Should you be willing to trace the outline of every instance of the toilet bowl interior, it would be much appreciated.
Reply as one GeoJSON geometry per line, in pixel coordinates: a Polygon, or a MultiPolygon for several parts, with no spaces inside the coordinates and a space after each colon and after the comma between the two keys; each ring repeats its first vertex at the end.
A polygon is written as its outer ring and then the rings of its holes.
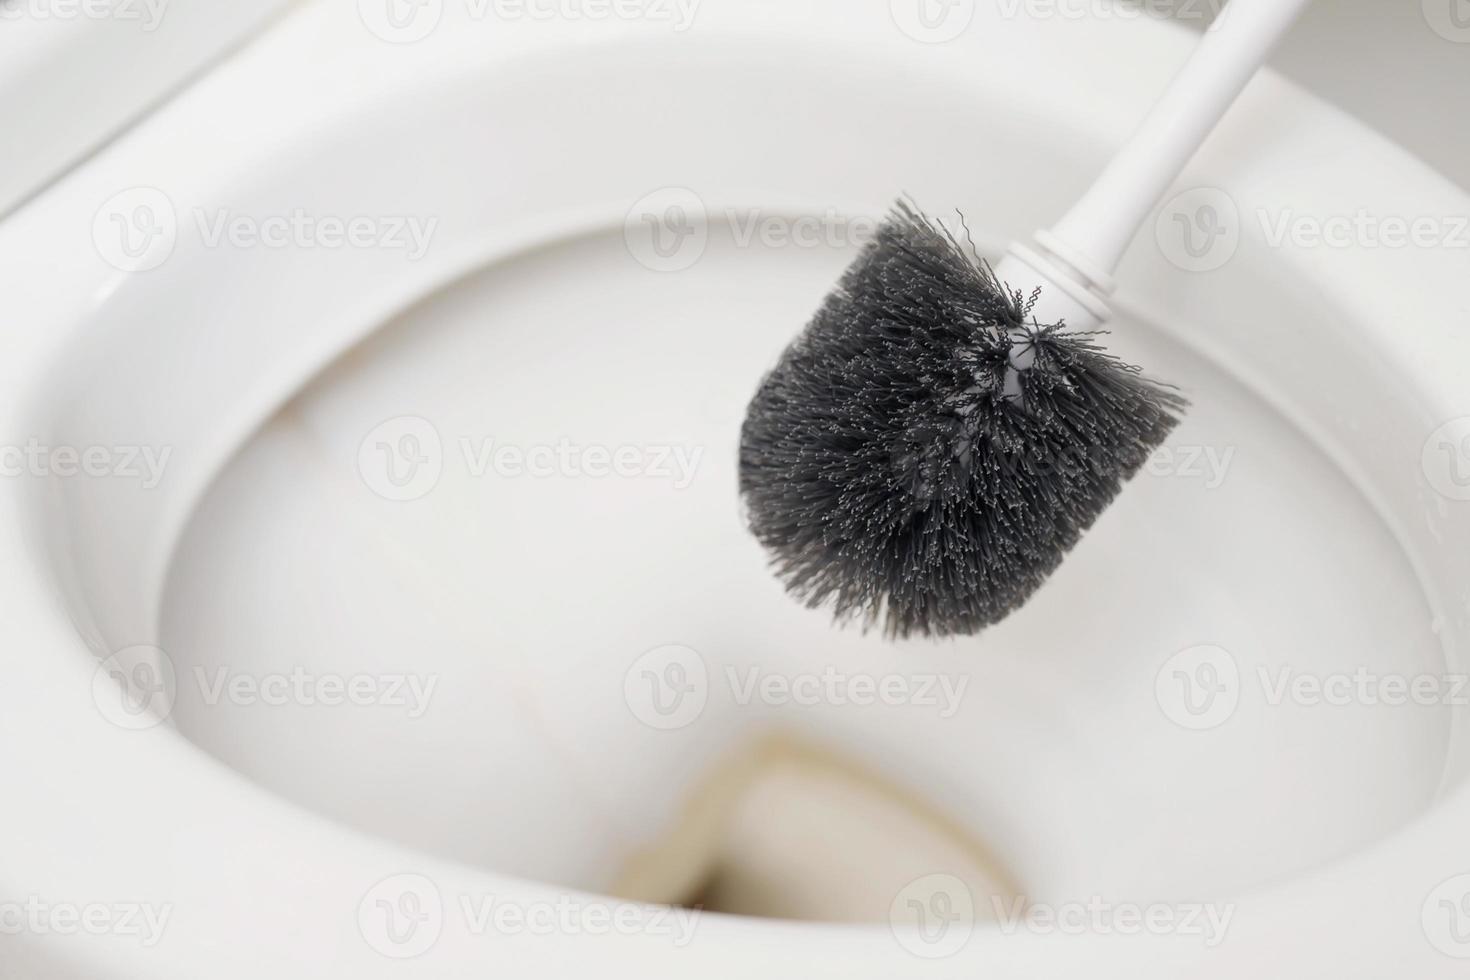
{"type": "Polygon", "coordinates": [[[1445,610],[1466,529],[1457,511],[1422,512],[1418,453],[1440,410],[1403,386],[1352,310],[1323,309],[1320,285],[1280,274],[1284,255],[1250,245],[1206,282],[1144,248],[1128,269],[1136,308],[1117,323],[1118,349],[1182,386],[1196,404],[1167,461],[1139,478],[1032,606],[974,642],[896,645],[831,626],[783,597],[739,523],[733,452],[744,399],[851,255],[864,219],[896,188],[966,209],[984,246],[1024,232],[1093,170],[1104,149],[1077,118],[959,74],[1008,68],[914,62],[902,51],[761,54],[712,44],[703,59],[641,46],[514,68],[525,102],[506,102],[503,69],[440,79],[296,139],[288,162],[249,170],[218,199],[175,200],[180,211],[222,203],[244,212],[434,217],[437,237],[419,261],[386,250],[266,250],[181,239],[168,266],[118,287],[54,373],[48,418],[57,444],[170,446],[175,461],[158,487],[78,480],[41,503],[60,580],[96,650],[155,644],[173,665],[179,732],[267,787],[352,825],[464,862],[585,888],[613,888],[684,821],[718,767],[776,731],[845,758],[980,840],[1029,896],[1213,897],[1315,865],[1385,835],[1434,802],[1454,749],[1453,705],[1314,704],[1275,695],[1300,675],[1444,676],[1465,617],[1445,610]],[[694,191],[710,230],[697,262],[671,273],[641,248],[639,202],[667,187],[694,191]],[[1336,369],[1303,386],[1289,355],[1330,341],[1336,369]],[[881,150],[854,155],[846,142],[879,117],[895,129],[881,150]],[[321,680],[361,678],[367,701],[327,706],[321,680]],[[626,475],[591,476],[595,448],[629,453],[626,475]],[[798,219],[840,229],[811,247],[791,241],[798,219]],[[694,700],[669,701],[663,683],[693,677],[694,700]],[[987,118],[984,134],[955,130],[954,118],[987,118]],[[388,320],[387,328],[339,359],[342,349],[388,320]],[[1034,113],[1052,111],[1057,126],[1038,132],[1034,113]],[[421,494],[418,465],[439,471],[421,494]]]}
{"type": "MultiPolygon", "coordinates": [[[[783,595],[740,523],[733,451],[748,389],[848,256],[843,249],[739,248],[730,229],[717,231],[699,265],[674,277],[640,268],[619,232],[565,243],[484,272],[412,311],[298,396],[222,474],[182,543],[166,603],[160,639],[184,677],[174,715],[183,733],[261,782],[347,822],[472,863],[581,888],[614,889],[654,853],[685,883],[718,860],[721,833],[741,835],[739,800],[722,774],[755,743],[783,733],[835,755],[953,820],[967,842],[994,852],[1030,895],[1221,895],[1335,857],[1397,828],[1434,799],[1449,750],[1449,710],[1272,703],[1278,686],[1360,665],[1382,674],[1435,675],[1444,659],[1411,568],[1376,515],[1311,441],[1221,371],[1136,322],[1118,325],[1118,342],[1142,362],[1185,387],[1197,404],[1173,445],[1180,458],[1141,476],[1034,603],[1000,628],[968,642],[887,644],[800,608],[783,595]],[[314,675],[417,678],[424,701],[337,709],[216,696],[229,680],[288,674],[302,664],[314,675]],[[589,447],[637,448],[642,462],[624,477],[583,474],[589,447]],[[736,824],[705,823],[703,847],[663,854],[660,841],[700,822],[711,798],[736,824]],[[407,481],[415,452],[439,473],[433,486],[384,482],[395,471],[407,481]],[[676,707],[676,685],[687,677],[704,705],[676,707]],[[537,469],[536,447],[566,448],[570,456],[537,469]],[[1236,672],[1216,705],[1208,672],[1236,672]],[[863,704],[862,688],[892,683],[894,695],[863,704]]],[[[638,897],[688,901],[688,888],[671,886],[638,897]]]]}

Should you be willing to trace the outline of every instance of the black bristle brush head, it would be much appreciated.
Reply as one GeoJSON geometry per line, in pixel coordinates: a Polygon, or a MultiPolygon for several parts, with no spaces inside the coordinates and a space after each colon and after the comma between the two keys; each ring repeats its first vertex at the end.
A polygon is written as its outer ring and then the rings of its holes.
{"type": "Polygon", "coordinates": [[[968,635],[998,622],[1029,599],[1177,424],[1185,400],[1101,349],[1094,334],[1069,333],[1064,324],[1036,324],[1029,316],[1036,297],[1009,291],[970,247],[907,202],[900,202],[801,335],[791,344],[752,400],[741,437],[741,487],[750,526],[791,593],[811,607],[830,605],[839,619],[881,625],[890,637],[968,635]],[[1010,367],[1013,347],[1032,365],[1018,374],[1010,367]]]}

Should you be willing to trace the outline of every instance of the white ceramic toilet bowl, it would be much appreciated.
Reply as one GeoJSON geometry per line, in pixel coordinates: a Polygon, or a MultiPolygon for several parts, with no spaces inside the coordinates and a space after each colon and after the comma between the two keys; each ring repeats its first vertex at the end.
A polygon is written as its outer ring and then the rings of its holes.
{"type": "Polygon", "coordinates": [[[831,627],[783,597],[737,522],[732,449],[745,394],[851,253],[740,238],[738,216],[871,215],[902,189],[933,207],[960,205],[987,250],[1048,221],[1082,186],[1190,48],[1186,33],[1129,19],[1016,16],[987,4],[946,27],[887,0],[704,0],[693,19],[496,19],[446,0],[426,20],[377,21],[354,2],[310,3],[0,225],[0,446],[51,450],[0,479],[0,601],[8,630],[0,705],[0,902],[168,909],[167,933],[151,944],[119,929],[17,924],[0,947],[0,973],[30,978],[760,976],[1458,978],[1470,956],[1470,802],[1464,705],[1281,707],[1254,686],[1258,667],[1448,679],[1465,673],[1470,630],[1470,502],[1455,455],[1470,415],[1469,252],[1443,247],[1324,246],[1269,231],[1281,216],[1463,217],[1470,199],[1387,143],[1275,77],[1261,77],[1179,186],[1203,246],[1172,245],[1167,208],[1121,269],[1119,347],[1187,388],[1199,420],[1180,440],[1240,449],[1242,470],[1218,496],[1142,476],[1031,608],[974,642],[897,647],[831,627]],[[1207,902],[1231,915],[1222,942],[1138,930],[1003,929],[962,913],[952,945],[917,943],[893,923],[836,927],[707,914],[677,943],[663,929],[482,930],[463,915],[465,897],[598,908],[629,866],[680,824],[711,765],[776,732],[824,746],[924,798],[988,847],[1031,902],[1207,902]],[[481,412],[498,397],[555,436],[602,418],[644,420],[633,439],[688,441],[709,453],[685,496],[616,486],[511,488],[488,555],[483,498],[446,470],[433,507],[375,492],[357,455],[377,422],[481,412]],[[421,722],[205,710],[182,690],[214,663],[340,669],[397,651],[448,689],[421,722]],[[755,710],[719,687],[728,669],[780,672],[794,662],[874,677],[930,672],[974,682],[961,711],[755,710]],[[659,680],[672,664],[708,674],[696,713],[669,725],[635,706],[640,663],[659,680]],[[262,245],[263,217],[372,216],[364,235],[407,234],[403,247],[341,247],[299,230],[262,245]],[[1233,668],[1229,721],[1171,709],[1171,683],[1233,668]],[[165,725],[122,706],[119,673],[168,700],[165,725]],[[487,650],[453,645],[478,602],[497,610],[487,650]],[[155,480],[127,475],[147,450],[169,454],[155,480]],[[109,472],[77,476],[54,450],[66,446],[109,472]],[[297,458],[287,434],[318,433],[319,453],[297,458]],[[213,238],[220,216],[247,218],[244,236],[213,238]],[[432,239],[414,249],[410,218],[433,219],[432,239]],[[344,552],[365,535],[389,562],[344,552]]]}

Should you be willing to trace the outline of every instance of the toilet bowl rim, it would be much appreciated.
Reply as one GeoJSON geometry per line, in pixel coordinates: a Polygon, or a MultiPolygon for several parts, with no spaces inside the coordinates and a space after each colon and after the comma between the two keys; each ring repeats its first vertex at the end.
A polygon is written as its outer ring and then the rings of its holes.
{"type": "MultiPolygon", "coordinates": [[[[61,660],[60,650],[72,651],[77,645],[75,636],[67,636],[70,626],[62,617],[59,607],[40,587],[34,567],[28,564],[18,569],[13,563],[1,580],[15,587],[11,594],[20,597],[36,638],[56,650],[43,656],[32,650],[32,659],[38,661],[61,660]]],[[[319,834],[324,826],[320,819],[273,800],[267,800],[267,794],[250,784],[241,782],[234,787],[235,799],[251,803],[251,814],[259,814],[271,821],[283,820],[303,831],[319,834]]],[[[159,737],[148,739],[146,743],[157,752],[156,761],[177,773],[211,763],[194,755],[188,747],[176,744],[172,738],[159,733],[159,737]]],[[[353,842],[358,856],[374,855],[378,864],[385,855],[396,861],[413,860],[420,866],[433,864],[364,838],[353,842]]],[[[70,683],[87,673],[80,662],[64,666],[66,681],[70,683]]],[[[445,867],[434,872],[445,881],[462,880],[463,869],[445,867]]],[[[1470,812],[1470,796],[1462,796],[1453,804],[1457,813],[1470,812]]],[[[1448,841],[1448,828],[1428,827],[1419,830],[1437,834],[1443,829],[1448,841]]],[[[472,880],[499,882],[496,878],[475,873],[472,880]]],[[[42,774],[31,772],[36,786],[45,785],[42,774]]],[[[532,891],[536,886],[522,884],[518,886],[532,891]]],[[[63,675],[46,671],[53,679],[63,675]]],[[[11,528],[6,533],[8,537],[18,529],[11,528]]]]}

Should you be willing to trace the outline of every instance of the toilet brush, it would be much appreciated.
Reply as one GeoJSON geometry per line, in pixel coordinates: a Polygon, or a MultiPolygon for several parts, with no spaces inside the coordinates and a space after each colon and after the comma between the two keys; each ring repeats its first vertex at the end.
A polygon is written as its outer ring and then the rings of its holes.
{"type": "Polygon", "coordinates": [[[1177,393],[1110,355],[1098,342],[1116,266],[1149,213],[1309,0],[1231,0],[1170,88],[1078,204],[1053,228],[1017,245],[994,268],[979,258],[966,238],[901,201],[761,386],[748,410],[740,444],[740,484],[750,527],[790,592],[811,607],[831,605],[838,619],[880,623],[891,637],[969,635],[999,621],[1029,599],[1177,424],[1186,402],[1177,393]]]}

